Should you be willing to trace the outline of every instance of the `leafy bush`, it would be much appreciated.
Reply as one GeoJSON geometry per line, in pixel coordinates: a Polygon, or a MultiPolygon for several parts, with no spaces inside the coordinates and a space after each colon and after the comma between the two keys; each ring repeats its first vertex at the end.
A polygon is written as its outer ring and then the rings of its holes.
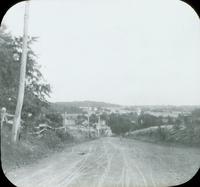
{"type": "Polygon", "coordinates": [[[62,142],[68,141],[72,141],[74,139],[70,136],[71,135],[67,133],[62,130],[57,130],[56,133],[56,135],[60,138],[62,142]]]}
{"type": "Polygon", "coordinates": [[[1,138],[1,159],[2,165],[4,172],[8,171],[8,170],[12,169],[31,163],[39,158],[40,158],[48,153],[48,149],[46,147],[43,142],[42,142],[36,138],[30,135],[28,137],[25,141],[25,139],[20,140],[20,141],[17,146],[12,144],[11,141],[11,133],[10,129],[5,126],[0,130],[2,131],[1,138]]]}
{"type": "Polygon", "coordinates": [[[108,127],[109,125],[113,133],[117,134],[120,135],[118,134],[123,134],[129,131],[133,128],[133,124],[131,123],[130,119],[126,117],[123,115],[116,114],[112,114],[111,113],[110,118],[108,121],[108,127]]]}
{"type": "Polygon", "coordinates": [[[45,116],[45,117],[50,124],[51,125],[55,127],[55,126],[59,126],[62,125],[63,121],[63,119],[61,115],[62,114],[56,113],[50,112],[52,113],[47,113],[45,116]]]}
{"type": "Polygon", "coordinates": [[[58,145],[62,143],[61,139],[57,136],[56,132],[48,130],[47,132],[46,130],[41,138],[41,142],[42,140],[48,148],[51,149],[55,149],[59,146],[58,145]]]}
{"type": "MultiPolygon", "coordinates": [[[[20,61],[22,53],[22,45],[23,41],[22,37],[13,37],[7,30],[5,25],[1,25],[0,30],[0,73],[0,89],[1,87],[0,96],[0,108],[6,107],[9,112],[13,114],[15,110],[18,90],[20,69],[20,61]],[[17,56],[19,58],[14,58],[17,56]]],[[[27,55],[26,76],[26,82],[24,100],[23,104],[22,117],[25,121],[29,112],[34,116],[39,114],[43,108],[47,108],[48,104],[47,98],[51,92],[50,85],[45,83],[43,76],[37,63],[37,59],[36,55],[32,49],[32,43],[37,41],[37,37],[29,37],[28,46],[29,50],[27,55]]]]}

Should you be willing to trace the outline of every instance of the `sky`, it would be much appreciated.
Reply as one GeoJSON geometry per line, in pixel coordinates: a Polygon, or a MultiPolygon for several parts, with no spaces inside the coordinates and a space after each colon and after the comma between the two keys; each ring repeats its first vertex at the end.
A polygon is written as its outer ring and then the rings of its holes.
{"type": "MultiPolygon", "coordinates": [[[[101,101],[125,105],[200,105],[200,99],[200,24],[198,16],[190,6],[178,0],[77,0],[33,0],[30,2],[29,29],[29,35],[39,37],[38,42],[34,44],[33,49],[38,55],[38,62],[41,66],[41,72],[48,83],[50,83],[52,90],[50,101],[75,101],[88,100],[101,101]]],[[[2,20],[7,26],[9,31],[14,35],[23,35],[23,23],[24,7],[25,3],[21,2],[10,8],[2,20]]]]}

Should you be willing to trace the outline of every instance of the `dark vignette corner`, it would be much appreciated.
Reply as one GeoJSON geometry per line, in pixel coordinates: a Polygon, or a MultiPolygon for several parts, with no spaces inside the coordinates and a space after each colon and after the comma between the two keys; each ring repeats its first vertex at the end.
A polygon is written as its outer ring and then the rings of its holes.
{"type": "MultiPolygon", "coordinates": [[[[4,3],[1,3],[0,14],[0,23],[1,23],[4,16],[10,7],[11,7],[17,3],[24,1],[22,0],[6,0],[8,1],[4,1],[4,3]]],[[[187,4],[193,8],[198,15],[200,19],[200,10],[199,5],[200,5],[199,1],[195,0],[179,0],[187,4]]],[[[198,183],[200,179],[200,170],[198,170],[198,171],[194,177],[192,179],[185,183],[179,186],[194,186],[194,184],[198,184],[198,183]]],[[[9,181],[4,174],[2,168],[0,168],[0,173],[2,176],[1,181],[4,182],[8,183],[5,185],[7,186],[15,186],[10,182],[9,181]]]]}
{"type": "Polygon", "coordinates": [[[187,4],[194,9],[194,10],[198,15],[200,19],[200,2],[197,0],[179,0],[187,4]]]}
{"type": "MultiPolygon", "coordinates": [[[[187,4],[192,8],[193,8],[196,13],[197,13],[199,18],[200,18],[200,2],[196,0],[180,0],[183,2],[187,4]]],[[[192,179],[187,182],[183,184],[179,185],[179,186],[183,187],[181,186],[195,186],[200,183],[200,168],[198,171],[192,179]]]]}
{"type": "Polygon", "coordinates": [[[198,186],[199,183],[200,185],[200,168],[195,175],[188,181],[185,183],[175,186],[173,187],[189,187],[194,186],[194,187],[198,186]]]}
{"type": "MultiPolygon", "coordinates": [[[[18,3],[24,1],[22,0],[6,0],[8,1],[4,1],[0,3],[0,25],[2,22],[2,20],[4,16],[8,10],[10,8],[14,5],[18,3]]],[[[6,186],[11,187],[15,187],[15,185],[10,182],[5,175],[5,173],[3,171],[1,161],[0,162],[0,171],[1,181],[0,185],[3,186],[8,187],[6,186]]]]}
{"type": "Polygon", "coordinates": [[[8,10],[10,8],[14,5],[18,3],[24,1],[22,0],[5,0],[7,1],[2,1],[0,4],[0,23],[1,23],[4,16],[8,10]]]}
{"type": "Polygon", "coordinates": [[[4,171],[3,173],[2,164],[0,160],[0,175],[1,181],[0,186],[5,187],[17,187],[12,183],[11,183],[7,177],[6,178],[4,171]]]}
{"type": "MultiPolygon", "coordinates": [[[[0,25],[2,22],[2,20],[4,16],[8,10],[10,8],[14,5],[18,3],[24,1],[22,0],[8,0],[6,1],[2,1],[0,4],[0,25]]],[[[1,161],[0,159],[0,171],[1,181],[0,185],[3,186],[7,186],[5,187],[10,186],[15,187],[15,185],[14,185],[8,180],[3,171],[1,161]]]]}

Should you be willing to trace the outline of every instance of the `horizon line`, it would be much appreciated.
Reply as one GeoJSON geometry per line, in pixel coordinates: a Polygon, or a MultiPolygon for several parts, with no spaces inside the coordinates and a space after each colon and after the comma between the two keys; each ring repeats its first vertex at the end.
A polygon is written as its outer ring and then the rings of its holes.
{"type": "Polygon", "coordinates": [[[57,103],[64,102],[68,103],[67,102],[71,103],[76,102],[92,102],[103,103],[115,105],[124,106],[130,107],[131,106],[199,106],[200,108],[200,104],[122,104],[110,102],[105,101],[89,100],[73,100],[69,101],[50,101],[50,103],[57,103]]]}

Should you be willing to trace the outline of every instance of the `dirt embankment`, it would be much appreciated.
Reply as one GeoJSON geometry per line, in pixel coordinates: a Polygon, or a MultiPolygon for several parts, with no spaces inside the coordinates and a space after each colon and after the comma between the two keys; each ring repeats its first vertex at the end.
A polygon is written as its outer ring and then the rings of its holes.
{"type": "Polygon", "coordinates": [[[187,145],[191,145],[195,146],[200,147],[200,125],[183,126],[183,125],[176,126],[176,125],[164,125],[159,127],[157,126],[151,127],[133,131],[128,133],[127,134],[126,136],[130,138],[133,138],[146,141],[153,142],[154,142],[175,143],[187,145]]]}
{"type": "Polygon", "coordinates": [[[69,133],[61,131],[63,132],[46,131],[45,133],[42,137],[38,137],[34,135],[28,134],[22,136],[18,144],[14,146],[11,142],[11,129],[10,129],[5,126],[2,130],[1,135],[1,162],[4,172],[10,171],[10,170],[25,166],[38,161],[45,157],[48,157],[54,153],[60,151],[66,147],[69,147],[78,143],[88,141],[88,139],[86,135],[77,134],[77,133],[73,134],[73,136],[69,133]]]}

